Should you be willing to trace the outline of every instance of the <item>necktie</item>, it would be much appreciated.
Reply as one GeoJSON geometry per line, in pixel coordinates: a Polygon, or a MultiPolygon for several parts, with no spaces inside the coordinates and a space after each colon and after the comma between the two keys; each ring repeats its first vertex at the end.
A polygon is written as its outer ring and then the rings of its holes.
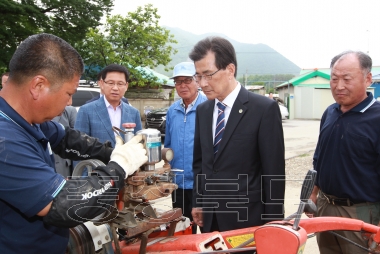
{"type": "Polygon", "coordinates": [[[218,109],[218,115],[216,123],[215,133],[214,144],[214,156],[217,154],[220,142],[221,142],[223,134],[225,127],[225,118],[224,111],[226,107],[226,105],[220,102],[217,103],[218,109]]]}

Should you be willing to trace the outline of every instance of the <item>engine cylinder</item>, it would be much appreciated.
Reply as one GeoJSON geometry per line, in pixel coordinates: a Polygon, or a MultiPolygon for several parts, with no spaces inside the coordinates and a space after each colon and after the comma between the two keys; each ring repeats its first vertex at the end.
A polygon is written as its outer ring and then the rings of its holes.
{"type": "Polygon", "coordinates": [[[144,146],[147,152],[148,160],[145,164],[144,170],[154,170],[155,168],[155,164],[161,161],[161,134],[159,130],[153,129],[148,128],[148,129],[141,130],[136,133],[136,134],[140,134],[143,136],[144,146]]]}

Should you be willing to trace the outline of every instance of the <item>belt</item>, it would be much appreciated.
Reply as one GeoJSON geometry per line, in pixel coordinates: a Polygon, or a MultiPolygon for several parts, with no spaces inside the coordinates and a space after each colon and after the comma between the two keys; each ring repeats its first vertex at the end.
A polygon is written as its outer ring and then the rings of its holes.
{"type": "Polygon", "coordinates": [[[330,205],[331,204],[341,206],[352,206],[356,204],[354,202],[347,198],[339,198],[329,195],[326,194],[321,191],[320,192],[330,205]]]}

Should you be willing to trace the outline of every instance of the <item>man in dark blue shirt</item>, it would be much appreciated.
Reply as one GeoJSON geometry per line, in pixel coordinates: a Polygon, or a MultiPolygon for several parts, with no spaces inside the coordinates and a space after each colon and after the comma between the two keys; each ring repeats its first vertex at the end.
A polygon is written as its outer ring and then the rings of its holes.
{"type": "Polygon", "coordinates": [[[84,69],[83,61],[77,51],[62,39],[50,34],[37,34],[29,37],[19,45],[10,62],[10,74],[6,85],[1,92],[0,103],[0,245],[1,253],[65,253],[68,242],[70,228],[89,220],[113,208],[119,189],[124,186],[124,180],[148,159],[140,142],[142,136],[136,136],[129,142],[123,145],[118,145],[113,149],[103,145],[94,138],[69,128],[64,129],[58,122],[49,121],[63,111],[68,101],[75,92],[84,69]],[[77,180],[67,179],[55,172],[54,165],[53,152],[67,159],[81,159],[98,158],[109,164],[95,169],[97,174],[77,180]]]}
{"type": "MultiPolygon", "coordinates": [[[[380,123],[380,105],[366,89],[372,84],[372,61],[369,56],[361,52],[348,51],[340,54],[333,58],[331,64],[331,78],[330,83],[331,91],[336,103],[328,107],[322,117],[320,127],[320,134],[313,161],[314,168],[318,173],[311,199],[317,204],[318,210],[317,216],[329,216],[348,217],[358,219],[377,225],[380,217],[380,133],[379,129],[380,123]]],[[[369,253],[340,238],[326,232],[317,235],[320,253],[324,254],[345,253],[369,253]]],[[[365,247],[369,243],[363,239],[360,232],[338,231],[341,235],[365,247]]]]}

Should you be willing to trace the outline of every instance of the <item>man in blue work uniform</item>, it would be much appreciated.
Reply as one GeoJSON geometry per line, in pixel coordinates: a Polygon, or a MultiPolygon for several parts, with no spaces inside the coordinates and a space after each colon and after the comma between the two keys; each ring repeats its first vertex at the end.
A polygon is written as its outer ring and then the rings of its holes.
{"type": "MultiPolygon", "coordinates": [[[[336,102],[327,108],[321,119],[319,140],[315,151],[313,165],[318,174],[313,192],[310,198],[318,205],[318,216],[328,216],[347,217],[361,220],[376,225],[380,222],[380,133],[378,129],[380,125],[380,105],[366,89],[372,84],[372,59],[363,52],[348,51],[335,56],[332,60],[330,85],[332,94],[336,102]]],[[[345,253],[368,253],[368,250],[361,249],[342,239],[327,232],[322,232],[317,236],[320,253],[324,254],[345,253]]],[[[360,245],[366,247],[368,241],[363,238],[360,232],[338,231],[339,234],[360,245]]]]}
{"type": "Polygon", "coordinates": [[[124,186],[124,178],[132,173],[147,160],[143,147],[139,142],[142,136],[137,136],[125,145],[117,145],[111,154],[111,148],[84,134],[69,128],[64,129],[62,125],[50,120],[63,111],[68,101],[76,91],[84,66],[80,55],[65,41],[53,35],[47,34],[37,34],[29,37],[19,45],[10,62],[10,75],[6,85],[0,94],[0,234],[0,253],[64,253],[68,242],[69,229],[99,215],[114,205],[118,190],[124,186]],[[66,179],[54,170],[53,151],[64,158],[73,159],[84,159],[97,158],[109,163],[105,166],[96,168],[96,175],[76,180],[66,179]]]}
{"type": "MultiPolygon", "coordinates": [[[[198,92],[198,86],[193,77],[195,73],[195,67],[193,62],[183,62],[178,64],[174,67],[173,76],[176,90],[181,99],[172,104],[167,113],[166,122],[165,147],[173,148],[174,154],[174,158],[170,163],[172,168],[183,170],[183,172],[178,172],[176,176],[176,183],[179,188],[172,193],[173,202],[173,207],[181,208],[185,217],[189,217],[192,222],[191,209],[192,211],[192,191],[194,179],[192,169],[193,157],[194,139],[195,123],[196,107],[203,102],[207,100],[206,96],[198,92]]],[[[193,233],[196,233],[196,226],[194,223],[193,228],[193,233]]]]}

